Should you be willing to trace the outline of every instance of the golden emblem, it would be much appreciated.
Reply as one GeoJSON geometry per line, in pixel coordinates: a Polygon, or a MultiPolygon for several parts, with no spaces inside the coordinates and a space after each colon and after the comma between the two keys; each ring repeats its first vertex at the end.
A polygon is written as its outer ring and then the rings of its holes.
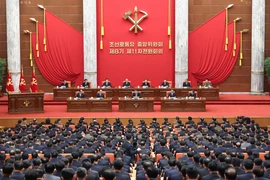
{"type": "Polygon", "coordinates": [[[137,103],[135,103],[134,106],[136,108],[140,105],[137,103]]]}
{"type": "Polygon", "coordinates": [[[129,31],[133,31],[133,29],[135,33],[138,33],[138,28],[140,31],[144,31],[143,30],[140,26],[139,24],[147,17],[148,17],[148,15],[145,11],[139,10],[138,9],[135,5],[134,12],[134,19],[131,18],[132,12],[130,11],[126,12],[123,17],[125,20],[129,19],[133,24],[133,25],[129,30],[129,31]],[[144,14],[138,21],[138,14],[139,12],[143,14],[144,14]]]}
{"type": "Polygon", "coordinates": [[[23,101],[25,102],[23,103],[25,107],[28,107],[30,103],[30,102],[26,100],[27,101],[23,101]]]}

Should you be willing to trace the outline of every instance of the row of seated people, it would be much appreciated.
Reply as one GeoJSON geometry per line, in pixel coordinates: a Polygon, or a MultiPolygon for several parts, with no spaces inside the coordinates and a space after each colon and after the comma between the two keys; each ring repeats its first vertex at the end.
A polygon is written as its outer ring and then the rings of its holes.
{"type": "MultiPolygon", "coordinates": [[[[135,90],[131,92],[131,97],[134,98],[142,98],[142,96],[141,91],[135,90]]],[[[166,98],[177,98],[176,95],[176,94],[174,90],[169,90],[171,91],[166,91],[166,98]]],[[[81,88],[81,90],[76,92],[75,97],[78,98],[86,98],[86,97],[83,90],[81,88]]],[[[99,90],[96,96],[98,98],[106,98],[106,91],[99,90]]],[[[197,97],[197,93],[194,89],[193,91],[189,91],[187,95],[188,98],[195,98],[197,97]]]]}
{"type": "Polygon", "coordinates": [[[196,124],[190,116],[184,124],[178,116],[172,124],[165,117],[164,122],[159,123],[155,117],[148,126],[143,119],[136,127],[131,119],[125,127],[118,117],[112,124],[106,119],[102,125],[95,119],[88,124],[82,117],[77,124],[73,123],[71,118],[67,123],[63,124],[59,118],[54,124],[47,118],[45,122],[39,123],[35,120],[28,123],[26,119],[20,120],[14,128],[6,128],[0,134],[0,151],[4,151],[0,156],[0,166],[3,179],[23,179],[36,179],[40,178],[49,179],[89,179],[121,180],[135,178],[139,180],[158,180],[162,177],[169,180],[194,179],[210,180],[215,179],[269,179],[270,170],[269,135],[267,128],[262,128],[253,121],[246,117],[237,117],[236,121],[231,123],[224,117],[220,123],[214,118],[208,124],[203,118],[196,124]],[[106,157],[106,153],[113,153],[115,158],[111,161],[106,157]],[[259,151],[264,153],[264,159],[260,158],[259,151]],[[85,153],[92,153],[92,155],[84,156],[85,153]],[[63,153],[70,153],[64,157],[63,153]],[[39,157],[39,152],[44,155],[39,157]],[[29,154],[32,155],[29,161],[29,154]],[[9,155],[8,159],[5,154],[9,155]]]}
{"type": "MultiPolygon", "coordinates": [[[[171,88],[172,86],[172,81],[167,81],[167,79],[164,79],[164,80],[159,87],[162,88],[171,88]]],[[[111,88],[113,87],[111,83],[107,77],[102,83],[102,88],[111,88]]],[[[144,88],[150,88],[151,86],[151,81],[150,81],[147,79],[145,79],[142,83],[141,87],[144,88]]],[[[127,79],[126,78],[124,82],[123,80],[122,88],[128,88],[132,87],[131,84],[131,82],[127,79]]],[[[71,87],[71,82],[69,81],[64,80],[61,84],[60,87],[68,88],[71,87]]],[[[82,87],[87,88],[91,88],[91,83],[86,79],[85,79],[81,86],[82,87]]],[[[207,78],[202,84],[203,87],[212,87],[212,83],[207,78]]],[[[185,79],[184,83],[183,81],[183,87],[189,88],[190,86],[191,88],[191,83],[188,79],[185,79]]]]}

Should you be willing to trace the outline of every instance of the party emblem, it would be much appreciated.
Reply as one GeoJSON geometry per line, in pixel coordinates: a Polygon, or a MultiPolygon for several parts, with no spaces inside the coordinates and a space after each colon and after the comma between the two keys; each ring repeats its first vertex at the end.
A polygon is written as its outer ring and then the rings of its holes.
{"type": "Polygon", "coordinates": [[[133,29],[135,33],[138,33],[138,28],[140,31],[144,31],[143,30],[139,24],[147,17],[148,17],[148,15],[145,11],[139,10],[138,9],[135,5],[134,12],[134,19],[131,17],[132,13],[131,11],[126,12],[123,17],[126,21],[127,19],[130,20],[133,24],[133,25],[129,30],[129,31],[133,31],[133,29]],[[138,14],[140,13],[144,14],[139,20],[138,18],[138,14]]]}

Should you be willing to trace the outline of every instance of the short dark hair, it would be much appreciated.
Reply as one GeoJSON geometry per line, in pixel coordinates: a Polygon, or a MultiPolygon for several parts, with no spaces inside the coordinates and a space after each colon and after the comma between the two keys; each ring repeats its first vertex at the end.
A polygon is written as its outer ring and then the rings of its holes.
{"type": "Polygon", "coordinates": [[[159,173],[158,169],[153,166],[151,166],[147,168],[146,173],[149,179],[150,177],[150,179],[153,178],[157,178],[159,174],[159,173]]]}
{"type": "Polygon", "coordinates": [[[65,168],[65,164],[64,161],[60,160],[61,161],[57,161],[55,164],[55,167],[58,172],[60,172],[65,168]]]}
{"type": "Polygon", "coordinates": [[[110,168],[106,167],[102,170],[101,174],[101,178],[102,177],[106,180],[113,180],[115,177],[115,172],[110,168]]]}
{"type": "Polygon", "coordinates": [[[21,171],[24,167],[23,163],[19,161],[16,161],[14,164],[14,169],[17,170],[21,171]]]}
{"type": "Polygon", "coordinates": [[[218,165],[216,161],[211,161],[208,165],[209,170],[212,171],[217,171],[217,165],[218,165]]]}
{"type": "Polygon", "coordinates": [[[38,171],[37,173],[36,169],[30,169],[30,170],[26,172],[25,177],[24,175],[25,180],[37,180],[38,176],[38,171]]]}
{"type": "Polygon", "coordinates": [[[54,164],[49,162],[50,163],[45,164],[45,172],[50,174],[54,172],[55,166],[54,164]]]}
{"type": "Polygon", "coordinates": [[[85,168],[81,167],[79,167],[76,172],[78,178],[82,178],[86,177],[87,173],[87,170],[85,168]]]}
{"type": "Polygon", "coordinates": [[[7,163],[3,165],[2,170],[3,174],[6,175],[11,175],[13,171],[13,165],[9,163],[7,163]]]}
{"type": "Polygon", "coordinates": [[[90,161],[86,161],[84,162],[83,160],[82,164],[82,168],[83,166],[87,171],[92,167],[92,163],[90,161]]]}
{"type": "Polygon", "coordinates": [[[64,168],[61,173],[62,174],[62,178],[65,180],[72,180],[74,176],[75,172],[72,168],[64,168]]]}
{"type": "Polygon", "coordinates": [[[252,170],[254,165],[251,159],[245,159],[244,161],[244,165],[245,169],[250,170],[252,170]]]}
{"type": "Polygon", "coordinates": [[[186,174],[190,179],[194,179],[198,177],[198,173],[199,174],[197,169],[193,166],[188,166],[186,169],[186,174]]]}
{"type": "Polygon", "coordinates": [[[124,165],[122,160],[118,159],[116,159],[113,164],[114,168],[117,170],[121,170],[123,168],[123,164],[124,165]]]}
{"type": "Polygon", "coordinates": [[[256,167],[255,169],[254,167],[253,173],[255,176],[256,177],[263,177],[264,175],[264,169],[260,167],[256,167]]]}

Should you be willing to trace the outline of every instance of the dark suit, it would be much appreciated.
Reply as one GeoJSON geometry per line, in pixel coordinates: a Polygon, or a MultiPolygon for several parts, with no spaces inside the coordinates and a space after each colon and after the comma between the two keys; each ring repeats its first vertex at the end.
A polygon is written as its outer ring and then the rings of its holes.
{"type": "Polygon", "coordinates": [[[84,82],[83,81],[82,86],[86,88],[90,88],[90,83],[88,82],[84,82]]]}
{"type": "Polygon", "coordinates": [[[253,179],[253,173],[251,172],[246,172],[248,173],[244,174],[238,176],[238,180],[244,180],[253,179]]]}
{"type": "Polygon", "coordinates": [[[168,95],[169,99],[170,98],[176,97],[176,93],[172,92],[174,93],[170,92],[168,95]]]}
{"type": "Polygon", "coordinates": [[[13,179],[20,180],[24,180],[24,175],[22,173],[18,172],[13,172],[11,178],[13,179]]]}
{"type": "Polygon", "coordinates": [[[191,92],[191,93],[188,94],[188,97],[192,97],[196,98],[196,93],[191,92]]]}
{"type": "Polygon", "coordinates": [[[104,94],[102,93],[97,93],[97,98],[104,98],[104,94]]]}
{"type": "Polygon", "coordinates": [[[183,87],[190,87],[190,83],[188,82],[183,82],[183,87]]]}
{"type": "Polygon", "coordinates": [[[136,152],[136,151],[131,143],[126,141],[127,142],[123,143],[122,148],[124,151],[126,156],[132,157],[133,158],[136,152]]]}
{"type": "Polygon", "coordinates": [[[79,93],[75,96],[78,98],[84,98],[85,97],[83,93],[79,93]]]}
{"type": "Polygon", "coordinates": [[[202,180],[212,180],[220,178],[219,177],[217,173],[218,172],[214,172],[210,174],[203,177],[202,180]]]}
{"type": "Polygon", "coordinates": [[[132,93],[132,98],[136,97],[141,98],[141,93],[137,92],[138,93],[133,92],[135,93],[132,93]]]}
{"type": "Polygon", "coordinates": [[[64,83],[64,81],[60,86],[60,87],[64,87],[64,85],[67,89],[68,87],[68,83],[64,83]]]}
{"type": "Polygon", "coordinates": [[[125,82],[127,81],[123,82],[122,88],[123,87],[130,87],[131,86],[130,82],[125,82]]]}
{"type": "Polygon", "coordinates": [[[148,82],[143,82],[142,84],[142,88],[144,86],[150,87],[150,83],[148,82]]]}
{"type": "Polygon", "coordinates": [[[102,87],[112,87],[111,83],[110,82],[106,82],[106,80],[102,85],[102,87]]]}
{"type": "Polygon", "coordinates": [[[123,172],[116,172],[115,174],[116,176],[115,175],[116,179],[117,180],[130,180],[130,175],[128,173],[121,171],[123,172]]]}
{"type": "Polygon", "coordinates": [[[169,87],[169,83],[167,82],[162,82],[161,86],[164,87],[169,87]]]}

